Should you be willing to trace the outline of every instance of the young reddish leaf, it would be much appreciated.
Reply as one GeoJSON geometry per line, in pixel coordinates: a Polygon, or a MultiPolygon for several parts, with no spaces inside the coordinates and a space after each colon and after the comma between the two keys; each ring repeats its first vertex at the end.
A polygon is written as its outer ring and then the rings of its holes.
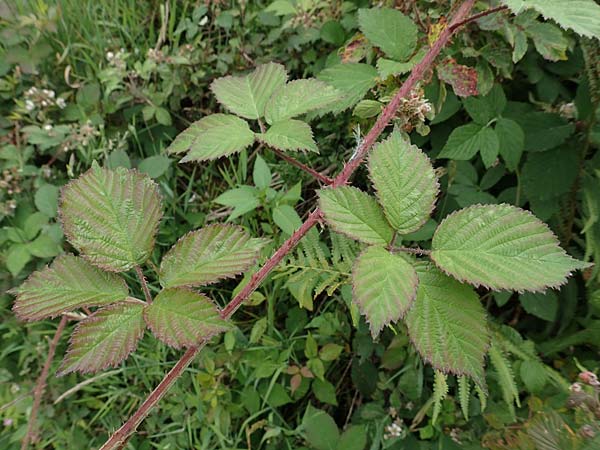
{"type": "Polygon", "coordinates": [[[220,318],[217,308],[208,297],[186,289],[163,289],[156,297],[151,305],[145,309],[144,317],[148,326],[158,339],[175,348],[187,347],[199,344],[203,339],[207,339],[219,333],[226,331],[231,327],[228,322],[220,318]]]}
{"type": "Polygon", "coordinates": [[[310,126],[306,123],[299,120],[289,119],[274,123],[265,133],[256,134],[258,140],[272,147],[282,150],[307,150],[318,153],[318,149],[314,140],[310,126]]]}
{"type": "Polygon", "coordinates": [[[456,95],[462,97],[475,96],[479,94],[477,86],[478,80],[477,70],[474,68],[459,64],[452,58],[448,58],[440,63],[437,68],[439,79],[451,85],[456,95]]]}
{"type": "Polygon", "coordinates": [[[396,321],[402,317],[410,307],[416,295],[418,281],[416,271],[409,262],[401,256],[393,254],[381,247],[373,246],[364,250],[355,262],[352,273],[353,294],[353,302],[356,303],[369,324],[372,336],[376,338],[382,329],[388,324],[396,321]]]}
{"type": "Polygon", "coordinates": [[[115,367],[128,357],[137,347],[139,341],[144,334],[145,326],[143,318],[144,304],[122,303],[106,307],[97,311],[91,316],[78,324],[72,336],[69,349],[59,369],[59,376],[76,371],[87,373],[95,372],[110,367],[115,367]]]}
{"type": "Polygon", "coordinates": [[[442,221],[433,237],[431,257],[438,267],[459,280],[497,290],[542,291],[549,287],[557,287],[565,283],[572,271],[589,267],[590,264],[573,259],[560,247],[557,239],[546,225],[529,212],[507,204],[498,205],[477,205],[455,212],[442,221]]]}
{"type": "Polygon", "coordinates": [[[147,176],[136,171],[122,168],[110,170],[94,164],[92,168],[62,189],[62,196],[59,211],[65,234],[70,243],[81,252],[83,256],[95,265],[110,271],[120,272],[125,271],[145,262],[153,250],[155,235],[162,215],[161,200],[157,185],[147,176]]]}
{"type": "Polygon", "coordinates": [[[232,225],[211,225],[201,229],[187,234],[180,239],[163,257],[160,269],[160,281],[163,287],[168,288],[180,286],[198,286],[212,283],[225,278],[231,278],[241,273],[254,264],[261,249],[266,243],[266,239],[252,238],[239,227],[232,225]]]}
{"type": "Polygon", "coordinates": [[[124,300],[128,295],[128,288],[124,280],[115,274],[105,272],[95,267],[83,259],[72,255],[62,255],[55,259],[51,266],[33,273],[21,286],[13,291],[16,295],[16,299],[13,309],[18,318],[25,320],[38,320],[49,317],[53,317],[80,307],[102,306],[124,300]]]}

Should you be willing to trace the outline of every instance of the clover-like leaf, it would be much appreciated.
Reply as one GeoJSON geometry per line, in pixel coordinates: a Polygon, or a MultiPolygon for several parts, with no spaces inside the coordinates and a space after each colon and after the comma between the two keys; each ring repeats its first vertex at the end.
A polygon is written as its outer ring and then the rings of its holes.
{"type": "Polygon", "coordinates": [[[432,364],[436,369],[460,375],[465,374],[473,378],[478,385],[484,386],[484,357],[489,344],[489,331],[486,324],[485,312],[477,295],[471,287],[460,283],[444,274],[430,263],[421,263],[416,266],[419,282],[416,299],[407,314],[405,320],[410,338],[423,359],[432,364]]]}
{"type": "Polygon", "coordinates": [[[156,232],[162,215],[161,200],[157,185],[147,176],[136,171],[122,168],[110,170],[94,164],[92,168],[63,188],[59,212],[65,234],[70,243],[87,259],[95,265],[110,271],[120,272],[125,271],[145,262],[152,252],[156,232]]]}
{"type": "Polygon", "coordinates": [[[354,264],[352,273],[353,295],[353,302],[356,303],[369,324],[372,336],[376,338],[382,329],[388,324],[396,321],[402,317],[411,306],[416,295],[418,280],[414,267],[403,257],[392,253],[381,247],[371,246],[361,253],[354,264]]]}
{"type": "Polygon", "coordinates": [[[78,324],[71,338],[70,346],[58,372],[60,376],[75,371],[83,373],[90,373],[116,366],[128,357],[137,347],[139,341],[144,334],[145,324],[143,317],[144,305],[133,303],[118,303],[98,310],[91,316],[78,324]]]}
{"type": "Polygon", "coordinates": [[[245,76],[229,76],[216,79],[211,85],[211,89],[221,104],[234,113],[242,117],[249,119],[258,119],[263,117],[266,104],[273,93],[284,85],[287,79],[287,73],[282,65],[274,63],[268,63],[259,66],[251,73],[245,76]]]}
{"type": "Polygon", "coordinates": [[[208,339],[219,333],[230,329],[230,324],[221,318],[217,309],[211,300],[204,295],[182,288],[166,289],[158,294],[151,305],[144,311],[144,317],[147,324],[156,337],[168,345],[177,348],[187,347],[197,345],[204,339],[208,339]]]}
{"type": "Polygon", "coordinates": [[[335,188],[323,189],[319,191],[319,204],[328,224],[336,231],[368,244],[388,244],[392,241],[393,231],[386,219],[380,206],[374,198],[354,187],[348,186],[335,188]]]}
{"type": "Polygon", "coordinates": [[[70,312],[77,308],[107,305],[121,301],[128,297],[128,288],[124,280],[116,274],[104,272],[83,259],[72,255],[62,255],[55,259],[52,265],[34,273],[18,288],[12,291],[17,295],[13,309],[18,318],[26,320],[38,320],[49,317],[54,317],[65,312],[70,312]]]}
{"type": "Polygon", "coordinates": [[[160,281],[163,287],[168,288],[180,286],[197,286],[212,283],[225,278],[231,278],[243,272],[255,263],[261,249],[266,243],[266,239],[252,238],[239,227],[232,225],[211,225],[202,229],[188,233],[179,240],[163,257],[160,269],[160,281]]]}
{"type": "Polygon", "coordinates": [[[358,20],[360,29],[371,43],[380,48],[390,57],[400,61],[404,61],[410,57],[416,47],[418,30],[416,25],[411,19],[400,12],[400,11],[388,8],[380,8],[376,7],[369,9],[360,9],[358,13],[358,20]]]}
{"type": "Polygon", "coordinates": [[[305,122],[299,120],[289,119],[274,123],[265,133],[257,134],[257,139],[269,146],[282,150],[307,150],[318,153],[318,149],[313,138],[311,127],[305,122]]]}
{"type": "Polygon", "coordinates": [[[453,213],[444,219],[433,236],[431,257],[438,267],[459,280],[497,290],[542,291],[549,287],[557,287],[564,283],[573,270],[588,268],[590,264],[573,259],[560,247],[557,239],[547,226],[528,211],[506,204],[498,205],[475,205],[453,213]]]}
{"type": "Polygon", "coordinates": [[[399,133],[393,132],[388,139],[376,145],[369,159],[369,173],[377,192],[377,196],[392,227],[401,234],[406,234],[418,230],[428,219],[434,207],[438,191],[438,184],[436,175],[429,159],[421,150],[404,140],[399,133]]]}

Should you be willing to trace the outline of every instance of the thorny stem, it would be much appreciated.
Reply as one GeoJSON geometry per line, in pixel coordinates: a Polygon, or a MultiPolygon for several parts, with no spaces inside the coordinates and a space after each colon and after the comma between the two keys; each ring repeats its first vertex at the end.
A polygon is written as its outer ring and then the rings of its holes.
{"type": "Polygon", "coordinates": [[[299,161],[280,150],[275,148],[270,149],[279,157],[290,164],[300,169],[309,174],[316,179],[325,185],[329,185],[333,183],[333,179],[327,176],[322,174],[299,161]]]}
{"type": "Polygon", "coordinates": [[[145,299],[148,304],[152,304],[152,297],[148,288],[147,282],[140,267],[136,265],[135,268],[136,273],[141,284],[145,297],[145,299]]]}
{"type": "Polygon", "coordinates": [[[429,250],[419,248],[397,247],[393,247],[389,250],[393,253],[394,252],[400,252],[413,254],[422,256],[424,255],[428,255],[432,252],[429,250]]]}
{"type": "Polygon", "coordinates": [[[21,450],[27,449],[29,445],[37,440],[36,429],[37,413],[41,403],[41,399],[44,393],[46,385],[46,382],[51,364],[54,357],[55,351],[63,331],[66,325],[68,320],[67,316],[63,315],[56,330],[53,338],[48,347],[48,353],[41,373],[37,381],[33,392],[34,394],[34,399],[30,415],[26,434],[22,441],[21,450]]]}
{"type": "MultiPolygon", "coordinates": [[[[415,67],[389,104],[385,108],[372,128],[357,149],[353,158],[347,162],[332,184],[333,187],[345,185],[395,115],[402,101],[424,77],[441,51],[449,42],[454,33],[464,21],[474,4],[476,0],[465,0],[457,10],[449,26],[444,29],[424,57],[415,67]]],[[[201,348],[207,343],[205,339],[198,346],[189,348],[142,404],[138,410],[113,434],[100,450],[110,450],[122,448],[140,424],[147,416],[152,408],[163,398],[167,391],[181,375],[201,348]]],[[[322,213],[318,208],[312,212],[298,230],[297,229],[251,278],[245,286],[220,312],[222,318],[229,319],[268,275],[299,242],[313,226],[321,220],[322,213]]]]}
{"type": "Polygon", "coordinates": [[[458,28],[464,25],[477,20],[488,15],[501,11],[508,10],[508,6],[497,6],[499,7],[490,8],[479,13],[473,15],[463,20],[450,26],[454,29],[458,28]]]}

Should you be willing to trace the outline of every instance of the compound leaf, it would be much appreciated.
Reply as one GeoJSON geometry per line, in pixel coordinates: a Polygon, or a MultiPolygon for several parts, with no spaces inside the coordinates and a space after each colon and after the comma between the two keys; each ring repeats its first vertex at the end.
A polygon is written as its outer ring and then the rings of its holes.
{"type": "Polygon", "coordinates": [[[400,255],[393,254],[381,247],[373,246],[364,250],[355,262],[352,273],[353,294],[353,301],[369,323],[372,336],[376,338],[382,329],[388,324],[396,321],[405,315],[406,311],[411,307],[416,295],[418,280],[415,270],[409,262],[400,255]]]}
{"type": "Polygon", "coordinates": [[[573,259],[560,247],[557,239],[547,226],[529,212],[507,204],[498,205],[475,205],[456,212],[450,215],[440,224],[433,237],[431,257],[438,267],[459,280],[497,290],[541,291],[549,287],[557,287],[564,283],[573,270],[587,268],[590,264],[573,259]]]}
{"type": "Polygon", "coordinates": [[[386,219],[380,206],[374,198],[354,187],[346,186],[330,189],[323,189],[319,191],[319,203],[328,224],[336,231],[368,244],[388,244],[392,241],[393,231],[386,219]]]}
{"type": "Polygon", "coordinates": [[[216,79],[211,85],[211,89],[220,103],[232,112],[242,117],[249,119],[258,119],[264,115],[265,105],[275,91],[281,88],[287,80],[287,73],[282,65],[274,63],[269,63],[258,66],[252,73],[245,76],[229,76],[216,79]]]}
{"type": "Polygon", "coordinates": [[[157,185],[147,176],[136,171],[120,168],[110,170],[94,164],[91,169],[63,188],[59,212],[65,234],[70,243],[87,259],[95,265],[110,271],[120,272],[125,271],[145,262],[150,255],[154,245],[155,235],[162,215],[161,200],[157,185]]]}
{"type": "Polygon", "coordinates": [[[218,224],[208,226],[202,229],[188,233],[180,239],[163,257],[160,268],[160,281],[162,286],[166,288],[181,286],[198,286],[212,283],[225,278],[231,278],[243,272],[255,263],[261,249],[266,243],[265,239],[252,238],[239,227],[232,225],[222,225],[218,224]]]}
{"type": "Polygon", "coordinates": [[[185,289],[163,289],[156,297],[151,305],[144,311],[144,318],[148,326],[158,339],[175,348],[189,347],[199,344],[203,339],[207,339],[219,333],[230,329],[229,323],[220,317],[217,309],[211,300],[204,295],[185,289]]]}
{"type": "Polygon", "coordinates": [[[121,303],[106,307],[97,311],[87,319],[79,323],[72,336],[69,349],[59,369],[59,376],[76,371],[87,373],[96,372],[103,369],[116,366],[128,357],[135,349],[145,330],[145,324],[143,318],[144,304],[121,303]]]}
{"type": "Polygon", "coordinates": [[[399,133],[393,132],[388,139],[376,145],[369,159],[369,173],[377,192],[377,196],[384,209],[385,214],[394,229],[401,234],[406,234],[418,230],[428,219],[434,207],[438,190],[438,182],[433,168],[428,158],[421,150],[404,140],[399,133]]]}
{"type": "Polygon", "coordinates": [[[25,320],[38,320],[49,317],[54,317],[62,313],[71,311],[77,308],[85,306],[100,306],[124,300],[128,295],[128,289],[124,280],[115,274],[104,272],[83,259],[72,255],[62,255],[55,259],[51,266],[33,273],[19,288],[15,289],[16,299],[13,309],[18,318],[25,320]]]}
{"type": "Polygon", "coordinates": [[[484,386],[484,378],[483,363],[489,340],[489,334],[484,310],[477,295],[471,287],[460,283],[444,274],[431,264],[420,264],[416,267],[419,280],[416,299],[407,314],[405,319],[410,337],[417,350],[423,358],[439,370],[460,375],[464,374],[470,376],[479,386],[484,386]]]}
{"type": "Polygon", "coordinates": [[[404,61],[409,58],[415,49],[417,42],[417,35],[418,31],[417,27],[413,21],[399,11],[388,8],[372,8],[370,9],[360,9],[358,13],[358,20],[360,29],[371,43],[378,47],[390,57],[400,61],[404,61]]]}
{"type": "Polygon", "coordinates": [[[319,113],[323,114],[327,112],[337,113],[345,110],[353,106],[361,100],[369,90],[375,86],[378,73],[376,69],[371,65],[360,63],[346,63],[335,65],[325,69],[318,74],[317,78],[329,84],[339,90],[344,95],[340,100],[330,105],[319,113]]]}
{"type": "Polygon", "coordinates": [[[318,153],[318,149],[313,138],[311,127],[305,122],[299,120],[289,119],[274,123],[265,133],[257,134],[257,139],[269,146],[282,150],[307,150],[318,153]]]}

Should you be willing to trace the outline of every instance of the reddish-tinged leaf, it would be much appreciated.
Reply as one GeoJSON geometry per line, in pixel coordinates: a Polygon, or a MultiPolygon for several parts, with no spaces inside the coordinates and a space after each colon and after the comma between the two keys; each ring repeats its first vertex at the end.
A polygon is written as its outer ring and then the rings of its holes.
{"type": "Polygon", "coordinates": [[[456,95],[461,97],[465,97],[478,95],[477,82],[477,73],[476,69],[463,65],[459,64],[452,58],[448,58],[437,66],[438,73],[438,77],[443,81],[451,85],[456,95]]]}

